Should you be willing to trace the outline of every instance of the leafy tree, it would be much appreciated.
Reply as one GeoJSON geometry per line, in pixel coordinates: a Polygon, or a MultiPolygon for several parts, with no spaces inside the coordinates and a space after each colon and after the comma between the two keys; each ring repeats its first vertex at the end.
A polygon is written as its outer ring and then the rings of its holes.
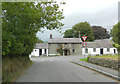
{"type": "Polygon", "coordinates": [[[46,28],[51,30],[52,29],[59,29],[64,25],[59,21],[64,18],[63,15],[63,11],[59,10],[59,6],[56,2],[52,1],[50,2],[37,2],[39,3],[35,5],[35,3],[33,2],[3,2],[2,5],[2,29],[3,27],[2,36],[2,55],[5,56],[18,56],[16,55],[28,56],[31,52],[33,50],[34,46],[38,39],[36,36],[36,33],[42,29],[40,28],[46,28]]]}
{"type": "Polygon", "coordinates": [[[106,39],[110,37],[110,36],[105,28],[103,28],[100,26],[93,26],[90,28],[92,28],[95,39],[106,39]]]}
{"type": "Polygon", "coordinates": [[[119,46],[117,46],[120,51],[120,22],[117,23],[117,24],[113,26],[113,28],[110,33],[110,35],[112,36],[112,40],[119,46]]]}
{"type": "Polygon", "coordinates": [[[42,40],[38,38],[37,41],[37,43],[43,43],[43,41],[42,40]]]}
{"type": "Polygon", "coordinates": [[[71,29],[69,29],[65,31],[64,34],[64,38],[73,38],[73,33],[75,32],[71,29]]]}
{"type": "Polygon", "coordinates": [[[78,38],[79,36],[79,30],[81,35],[81,36],[85,36],[84,35],[88,37],[87,40],[88,41],[93,41],[94,39],[93,32],[91,28],[89,23],[87,22],[81,22],[77,24],[76,24],[71,28],[73,29],[66,30],[64,33],[64,38],[68,37],[66,38],[73,38],[71,37],[78,38]]]}

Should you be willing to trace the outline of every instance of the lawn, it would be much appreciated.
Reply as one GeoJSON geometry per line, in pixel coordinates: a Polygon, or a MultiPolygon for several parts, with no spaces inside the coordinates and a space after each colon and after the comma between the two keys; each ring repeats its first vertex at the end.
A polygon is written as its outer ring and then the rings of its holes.
{"type": "Polygon", "coordinates": [[[114,60],[118,60],[118,55],[104,55],[102,56],[93,56],[95,57],[107,59],[114,60]]]}
{"type": "Polygon", "coordinates": [[[81,58],[83,59],[79,59],[82,61],[87,61],[88,58],[81,58]]]}
{"type": "Polygon", "coordinates": [[[95,57],[109,57],[118,58],[118,55],[105,55],[101,56],[92,56],[95,57]]]}
{"type": "MultiPolygon", "coordinates": [[[[94,57],[101,58],[114,60],[118,60],[118,55],[104,55],[102,56],[91,56],[94,57]]],[[[79,59],[82,61],[87,61],[88,58],[81,58],[83,59],[79,59]]]]}

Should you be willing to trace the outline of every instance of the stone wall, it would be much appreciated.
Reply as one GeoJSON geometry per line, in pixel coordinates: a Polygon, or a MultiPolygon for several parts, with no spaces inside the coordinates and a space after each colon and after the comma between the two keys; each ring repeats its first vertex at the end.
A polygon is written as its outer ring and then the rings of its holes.
{"type": "MultiPolygon", "coordinates": [[[[65,45],[65,43],[50,43],[48,44],[48,53],[49,53],[49,55],[60,55],[60,53],[57,52],[57,49],[61,48],[64,49],[66,48],[70,50],[70,55],[81,55],[82,54],[82,44],[79,43],[74,43],[74,46],[73,46],[73,43],[68,43],[65,45]],[[73,53],[73,49],[74,49],[74,53],[73,53]]],[[[69,53],[69,52],[68,52],[69,53]]],[[[69,55],[69,54],[68,55],[69,55]]]]}
{"type": "Polygon", "coordinates": [[[94,64],[95,64],[106,67],[111,68],[117,70],[119,70],[120,72],[120,67],[119,69],[120,66],[120,62],[119,64],[118,62],[118,61],[107,59],[102,58],[98,58],[90,57],[92,58],[88,58],[88,62],[90,62],[94,64]],[[118,67],[118,63],[119,65],[118,67]]]}

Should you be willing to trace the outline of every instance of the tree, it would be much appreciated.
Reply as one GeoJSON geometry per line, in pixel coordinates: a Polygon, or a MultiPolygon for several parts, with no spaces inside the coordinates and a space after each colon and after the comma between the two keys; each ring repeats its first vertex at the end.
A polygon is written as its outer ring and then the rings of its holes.
{"type": "Polygon", "coordinates": [[[52,1],[50,2],[38,2],[35,6],[35,3],[33,2],[3,2],[2,5],[2,29],[3,27],[2,36],[2,55],[5,56],[17,56],[21,55],[24,56],[28,56],[31,52],[33,50],[34,46],[37,41],[36,33],[42,29],[40,28],[46,28],[51,30],[52,29],[59,29],[64,25],[59,21],[64,18],[63,15],[63,11],[59,10],[59,6],[56,2],[52,1]]]}
{"type": "Polygon", "coordinates": [[[93,32],[91,28],[89,23],[87,22],[81,22],[77,24],[76,24],[71,28],[73,29],[66,30],[64,33],[64,38],[68,37],[66,38],[73,38],[71,37],[78,38],[79,36],[79,30],[82,37],[84,35],[88,37],[87,40],[88,41],[93,41],[94,39],[93,32]]]}
{"type": "Polygon", "coordinates": [[[103,28],[100,26],[93,26],[90,28],[92,28],[95,39],[106,39],[110,37],[110,36],[105,28],[103,28]]]}
{"type": "Polygon", "coordinates": [[[71,29],[69,29],[65,31],[64,34],[64,38],[73,38],[73,33],[75,32],[71,29]]]}
{"type": "Polygon", "coordinates": [[[112,36],[112,40],[117,44],[118,44],[117,48],[118,46],[118,50],[120,50],[120,22],[117,23],[117,24],[113,26],[113,30],[112,28],[110,34],[112,36]]]}
{"type": "Polygon", "coordinates": [[[42,40],[38,38],[37,43],[43,43],[43,41],[42,40]]]}

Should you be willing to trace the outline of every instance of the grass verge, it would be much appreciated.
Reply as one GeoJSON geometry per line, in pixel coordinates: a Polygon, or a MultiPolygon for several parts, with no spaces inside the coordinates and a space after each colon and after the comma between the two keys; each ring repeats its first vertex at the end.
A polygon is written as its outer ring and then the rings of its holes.
{"type": "Polygon", "coordinates": [[[17,57],[11,57],[13,58],[7,57],[2,59],[2,83],[10,82],[14,82],[17,78],[21,76],[30,65],[32,65],[33,62],[32,61],[31,62],[29,58],[24,56],[25,57],[19,56],[17,57]]]}
{"type": "Polygon", "coordinates": [[[81,58],[83,59],[79,59],[82,61],[88,61],[88,58],[81,58]]]}
{"type": "Polygon", "coordinates": [[[118,55],[104,55],[100,56],[92,56],[95,57],[109,57],[118,58],[118,55]]]}
{"type": "MultiPolygon", "coordinates": [[[[118,55],[104,55],[102,56],[91,56],[94,57],[98,58],[111,59],[118,59],[118,55]]],[[[88,59],[89,56],[86,58],[79,59],[82,61],[86,61],[87,63],[88,59]]]]}

